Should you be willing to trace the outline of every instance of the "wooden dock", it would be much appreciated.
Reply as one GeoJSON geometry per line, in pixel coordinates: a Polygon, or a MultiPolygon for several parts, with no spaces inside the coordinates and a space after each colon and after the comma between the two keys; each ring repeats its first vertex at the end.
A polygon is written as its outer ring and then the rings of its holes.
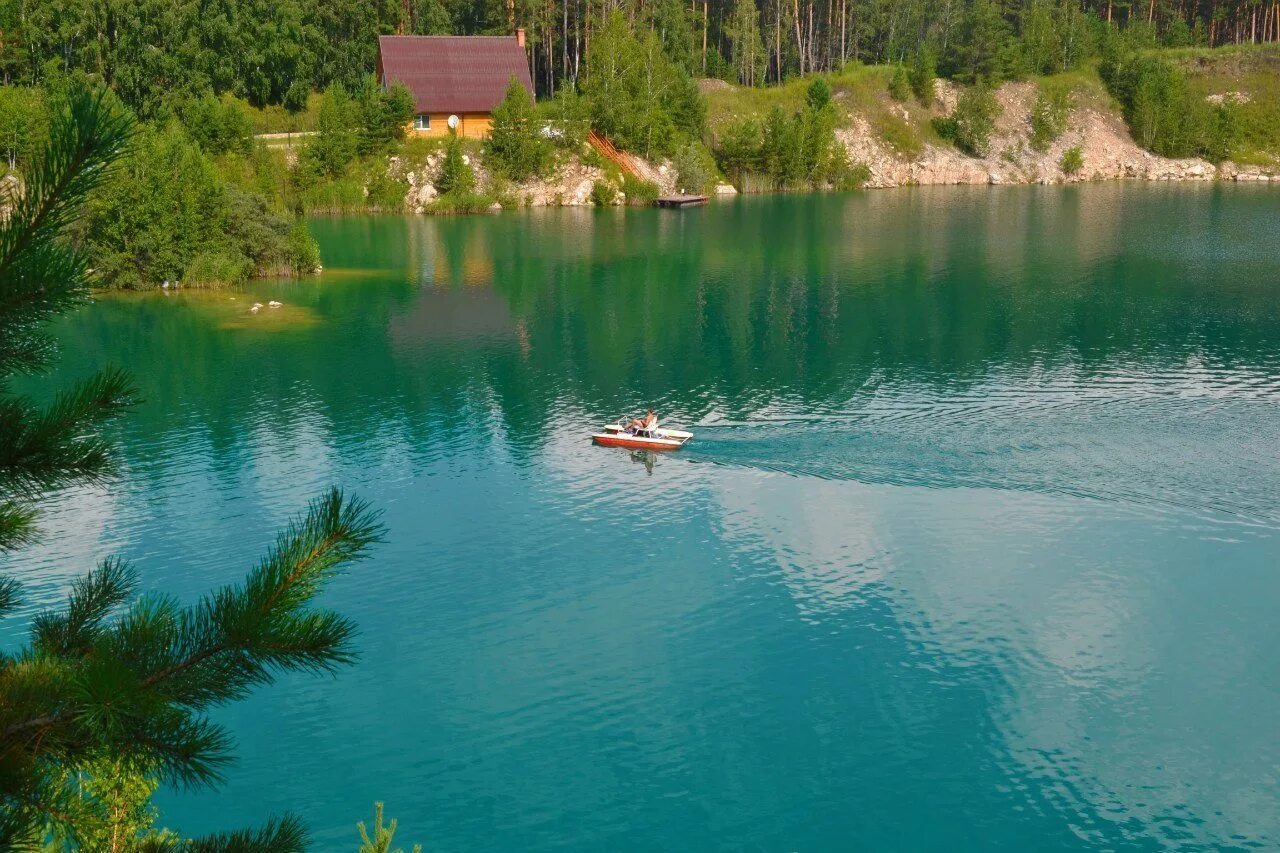
{"type": "Polygon", "coordinates": [[[686,194],[680,195],[661,196],[655,200],[655,204],[659,207],[666,208],[677,209],[705,204],[708,202],[708,196],[704,195],[695,195],[686,194]]]}

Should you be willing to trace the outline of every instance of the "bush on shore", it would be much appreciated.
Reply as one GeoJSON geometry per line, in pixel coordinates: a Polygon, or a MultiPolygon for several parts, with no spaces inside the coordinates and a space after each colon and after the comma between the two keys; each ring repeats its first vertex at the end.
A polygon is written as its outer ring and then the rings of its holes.
{"type": "Polygon", "coordinates": [[[513,78],[508,85],[503,99],[492,111],[492,126],[484,145],[485,161],[493,172],[513,181],[522,181],[544,172],[550,162],[551,144],[542,132],[542,125],[538,119],[533,98],[525,87],[513,78]]]}
{"type": "Polygon", "coordinates": [[[652,206],[660,194],[660,188],[655,182],[639,179],[629,174],[624,174],[622,178],[622,191],[628,205],[637,206],[652,206]]]}
{"type": "Polygon", "coordinates": [[[318,252],[301,224],[270,212],[263,198],[226,183],[201,149],[175,121],[162,128],[142,126],[127,158],[90,199],[78,228],[78,238],[88,246],[99,274],[111,286],[132,289],[152,287],[166,281],[200,284],[240,282],[251,275],[284,275],[311,271],[318,265],[318,252]]]}
{"type": "Polygon", "coordinates": [[[1073,176],[1083,169],[1084,163],[1082,150],[1078,145],[1065,150],[1059,164],[1062,171],[1069,176],[1073,176]]]}
{"type": "Polygon", "coordinates": [[[1042,87],[1038,93],[1030,114],[1031,132],[1029,143],[1034,150],[1044,153],[1066,131],[1073,100],[1071,90],[1061,87],[1042,87]]]}
{"type": "Polygon", "coordinates": [[[964,152],[976,157],[986,156],[989,146],[990,136],[994,129],[995,123],[1001,112],[1001,108],[990,88],[982,82],[964,90],[958,98],[956,107],[950,116],[933,119],[933,126],[940,136],[951,141],[964,152]]]}
{"type": "Polygon", "coordinates": [[[1143,147],[1161,156],[1172,157],[1200,156],[1216,163],[1231,157],[1240,140],[1237,106],[1227,100],[1213,105],[1191,90],[1184,72],[1161,57],[1133,52],[1128,54],[1113,54],[1105,58],[1100,67],[1100,73],[1111,94],[1119,101],[1134,140],[1143,147]]]}

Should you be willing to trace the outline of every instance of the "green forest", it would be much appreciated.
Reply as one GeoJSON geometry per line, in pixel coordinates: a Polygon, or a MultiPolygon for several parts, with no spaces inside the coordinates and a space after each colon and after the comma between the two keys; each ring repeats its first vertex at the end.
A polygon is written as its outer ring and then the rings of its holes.
{"type": "MultiPolygon", "coordinates": [[[[409,172],[431,166],[438,196],[430,212],[470,212],[521,204],[510,186],[582,152],[586,129],[595,128],[625,150],[672,162],[682,188],[702,191],[721,176],[765,189],[856,188],[869,174],[834,139],[846,115],[835,101],[852,91],[932,107],[935,77],[963,86],[956,112],[917,129],[886,115],[875,131],[908,156],[929,140],[981,157],[998,110],[990,94],[1004,80],[1046,80],[1033,120],[1040,143],[1056,138],[1082,79],[1121,111],[1137,143],[1158,155],[1226,160],[1280,149],[1280,52],[1280,7],[1275,3],[944,0],[936,4],[874,0],[752,0],[623,2],[410,0],[163,3],[152,0],[0,0],[0,173],[22,171],[44,142],[51,117],[70,87],[99,86],[139,123],[127,156],[92,197],[72,234],[91,250],[102,283],[127,288],[236,282],[253,276],[302,274],[318,269],[320,256],[300,217],[313,212],[403,209],[409,172]],[[437,143],[403,139],[413,100],[403,88],[383,89],[373,75],[379,33],[506,34],[524,27],[539,102],[510,91],[486,145],[450,140],[440,163],[437,143]],[[1209,101],[1186,70],[1191,64],[1233,52],[1249,59],[1251,102],[1209,101]],[[312,134],[287,150],[255,140],[254,134],[302,130],[312,134]],[[478,188],[470,165],[479,156],[491,178],[478,188]],[[701,78],[719,78],[725,91],[698,85],[701,78]],[[551,141],[538,133],[548,123],[559,130],[551,141]],[[387,169],[393,154],[403,168],[387,169]]],[[[614,173],[591,196],[600,204],[653,199],[657,187],[614,173]]],[[[1063,173],[1080,170],[1079,151],[1063,155],[1063,173]]]]}
{"type": "Polygon", "coordinates": [[[41,82],[51,65],[98,75],[145,119],[161,113],[166,105],[208,92],[229,93],[258,106],[277,104],[299,111],[312,91],[340,82],[352,89],[374,66],[377,34],[510,34],[517,26],[527,30],[535,82],[543,98],[587,75],[592,43],[612,11],[621,11],[633,30],[655,32],[666,54],[688,73],[754,84],[815,72],[838,70],[851,60],[868,64],[909,63],[918,52],[931,53],[942,75],[967,79],[1065,70],[1098,51],[1109,30],[1140,29],[1139,41],[1173,47],[1273,42],[1280,38],[1280,3],[1269,0],[945,0],[935,3],[910,0],[633,0],[286,0],[269,3],[223,0],[202,3],[153,0],[6,0],[0,4],[0,76],[7,84],[41,82]]]}

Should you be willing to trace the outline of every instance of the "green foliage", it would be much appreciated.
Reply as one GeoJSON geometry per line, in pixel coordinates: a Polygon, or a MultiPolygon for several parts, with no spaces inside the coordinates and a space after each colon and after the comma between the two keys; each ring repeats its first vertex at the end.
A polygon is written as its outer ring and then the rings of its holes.
{"type": "Polygon", "coordinates": [[[332,86],[325,92],[319,109],[317,134],[309,139],[300,157],[299,168],[305,175],[334,177],[342,174],[358,152],[360,143],[357,132],[359,126],[357,105],[341,83],[332,86]]]}
{"type": "Polygon", "coordinates": [[[960,149],[973,156],[985,156],[989,146],[989,139],[1001,109],[994,95],[986,85],[980,83],[963,91],[957,101],[957,106],[950,116],[933,120],[934,128],[942,137],[951,141],[960,149]]]}
{"type": "Polygon", "coordinates": [[[295,224],[269,211],[263,198],[226,184],[208,157],[188,137],[176,121],[161,130],[143,126],[129,155],[109,181],[94,194],[78,231],[103,278],[114,287],[145,288],[167,281],[195,284],[238,282],[254,273],[287,275],[314,269],[314,248],[300,253],[295,224]]]}
{"type": "Polygon", "coordinates": [[[150,802],[158,786],[157,780],[116,758],[101,756],[88,759],[73,769],[64,771],[63,788],[68,794],[62,803],[67,819],[53,822],[49,829],[54,848],[111,851],[134,851],[145,845],[166,846],[179,841],[171,832],[153,828],[159,812],[150,802]]]}
{"type": "Polygon", "coordinates": [[[861,189],[872,176],[871,168],[865,163],[852,161],[845,146],[838,143],[833,149],[830,173],[830,181],[833,188],[838,191],[850,191],[861,189]]]}
{"type": "Polygon", "coordinates": [[[829,84],[821,77],[816,77],[810,84],[806,92],[806,106],[810,111],[815,113],[824,109],[830,105],[832,96],[829,84]]]}
{"type": "Polygon", "coordinates": [[[251,150],[253,144],[251,123],[244,105],[231,96],[215,97],[210,93],[199,98],[188,101],[179,109],[179,116],[189,135],[206,153],[215,155],[235,152],[246,154],[251,150]]]}
{"type": "MultiPolygon", "coordinates": [[[[415,107],[413,96],[407,88],[398,83],[384,90],[372,75],[367,75],[362,80],[355,97],[354,114],[346,113],[346,121],[350,122],[354,120],[357,133],[356,152],[362,155],[384,152],[394,143],[404,138],[408,124],[413,118],[415,107]]],[[[321,131],[325,128],[322,122],[321,131]]]]}
{"type": "Polygon", "coordinates": [[[616,203],[617,195],[617,188],[611,181],[606,178],[602,178],[593,182],[590,198],[591,203],[596,206],[612,206],[616,203]]]}
{"type": "Polygon", "coordinates": [[[438,215],[468,215],[488,212],[496,201],[493,197],[472,191],[456,191],[439,197],[427,207],[427,212],[438,215]]]}
{"type": "MultiPolygon", "coordinates": [[[[873,115],[871,122],[872,128],[876,135],[887,145],[900,155],[909,158],[915,158],[923,151],[924,141],[916,127],[909,121],[890,111],[882,111],[873,115]]],[[[935,119],[933,124],[937,125],[939,120],[935,119]]]]}
{"type": "Polygon", "coordinates": [[[1062,156],[1059,164],[1062,171],[1068,175],[1075,175],[1084,167],[1083,154],[1080,146],[1075,146],[1065,150],[1062,156]]]}
{"type": "Polygon", "coordinates": [[[1041,86],[1030,114],[1031,131],[1030,146],[1037,151],[1044,152],[1066,131],[1073,100],[1071,90],[1060,86],[1041,86]]]}
{"type": "MultiPolygon", "coordinates": [[[[127,381],[117,372],[100,373],[56,398],[49,408],[41,410],[7,392],[12,376],[37,372],[47,366],[53,347],[42,325],[87,297],[89,257],[83,247],[74,247],[62,238],[79,216],[85,201],[109,175],[109,166],[120,157],[133,131],[133,122],[104,95],[77,89],[51,108],[51,124],[43,148],[32,157],[25,175],[25,188],[8,216],[0,222],[0,552],[26,544],[34,534],[33,500],[45,491],[80,482],[97,482],[113,469],[109,446],[96,436],[96,429],[132,403],[132,394],[127,381]]],[[[0,578],[0,614],[16,605],[17,589],[12,580],[0,578]]],[[[15,821],[31,817],[21,806],[9,804],[15,821]]],[[[8,822],[0,808],[0,839],[8,822]]],[[[5,711],[4,693],[0,691],[0,717],[5,711]]],[[[7,671],[0,664],[0,689],[7,671]]],[[[0,785],[12,774],[0,774],[0,785]]]]}
{"type": "Polygon", "coordinates": [[[434,180],[433,185],[442,196],[453,194],[464,195],[472,193],[476,184],[475,174],[467,159],[462,141],[452,130],[444,143],[444,155],[434,180]]]}
{"type": "Polygon", "coordinates": [[[503,100],[492,110],[492,126],[484,148],[487,162],[493,172],[514,181],[523,181],[546,170],[551,155],[551,144],[543,134],[541,124],[538,120],[533,98],[524,86],[513,78],[509,83],[503,100]]]}
{"type": "Polygon", "coordinates": [[[412,33],[418,35],[447,35],[454,33],[454,24],[450,13],[443,0],[414,0],[411,14],[412,33]]]}
{"type": "Polygon", "coordinates": [[[935,80],[937,73],[936,58],[932,50],[926,46],[916,52],[911,68],[908,74],[908,81],[912,92],[923,106],[931,106],[935,98],[935,80]]]}
{"type": "Polygon", "coordinates": [[[890,77],[888,87],[889,94],[895,101],[904,102],[910,98],[911,93],[910,77],[905,67],[901,65],[895,65],[890,77]]]}
{"type": "Polygon", "coordinates": [[[39,89],[28,87],[12,87],[2,86],[0,90],[0,157],[4,158],[0,165],[0,173],[6,165],[11,171],[31,163],[44,144],[50,119],[43,94],[39,89]]]}
{"type": "MultiPolygon", "coordinates": [[[[393,851],[391,847],[398,824],[397,820],[393,818],[388,826],[383,826],[384,803],[376,802],[372,836],[368,831],[364,822],[357,823],[357,828],[362,842],[358,853],[403,853],[403,848],[397,848],[393,851]]],[[[412,853],[421,853],[421,845],[414,845],[412,853]]]]}
{"type": "MultiPolygon", "coordinates": [[[[292,817],[255,830],[186,841],[152,828],[156,815],[148,800],[160,781],[196,787],[215,783],[229,760],[229,736],[207,714],[290,671],[328,672],[351,661],[354,626],[340,615],[313,606],[325,583],[347,565],[363,557],[382,532],[368,508],[334,490],[285,531],[243,585],[225,587],[188,608],[169,596],[136,597],[139,576],[127,563],[110,558],[72,584],[66,607],[41,610],[31,621],[27,646],[0,651],[0,848],[10,850],[52,843],[87,850],[183,851],[187,853],[296,853],[305,847],[306,832],[292,817]]],[[[65,105],[56,103],[47,143],[26,171],[26,190],[0,228],[0,379],[44,367],[50,344],[40,325],[82,299],[88,281],[87,254],[64,238],[85,200],[105,182],[133,132],[133,123],[105,97],[72,86],[65,105]]],[[[29,503],[50,489],[99,480],[111,471],[112,453],[97,431],[133,401],[128,382],[119,372],[104,372],[63,393],[44,411],[0,390],[0,548],[12,550],[30,539],[33,516],[29,503]]],[[[11,578],[0,578],[0,613],[10,613],[21,605],[21,586],[11,578]]]]}
{"type": "MultiPolygon", "coordinates": [[[[124,102],[146,120],[162,116],[168,100],[197,98],[207,92],[229,93],[259,106],[283,103],[296,111],[304,106],[307,92],[341,82],[351,92],[374,70],[378,35],[395,31],[400,15],[399,2],[361,2],[357,0],[277,0],[268,4],[249,0],[225,0],[215,5],[143,0],[105,7],[93,0],[27,0],[13,25],[2,21],[4,47],[21,46],[8,78],[34,82],[43,80],[45,64],[54,59],[64,71],[91,73],[109,81],[124,102]]],[[[0,48],[0,65],[7,52],[0,48]]]]}
{"type": "Polygon", "coordinates": [[[761,156],[762,138],[762,128],[760,122],[752,117],[748,116],[737,119],[730,123],[715,149],[716,160],[721,170],[736,181],[744,175],[759,172],[762,168],[761,156]]]}
{"type": "Polygon", "coordinates": [[[959,37],[952,44],[951,68],[954,77],[964,82],[975,84],[982,80],[995,84],[1008,77],[1017,65],[1018,48],[1011,27],[1004,17],[999,3],[994,0],[973,0],[964,16],[959,37]]]}
{"type": "Polygon", "coordinates": [[[639,179],[625,172],[622,177],[622,190],[627,204],[637,206],[651,206],[659,196],[661,191],[659,186],[655,182],[639,179]]]}
{"type": "Polygon", "coordinates": [[[838,117],[831,99],[829,85],[819,77],[806,90],[804,108],[788,117],[778,105],[769,110],[762,124],[752,117],[736,118],[716,144],[715,157],[722,170],[739,181],[750,175],[763,174],[774,188],[788,189],[810,186],[817,187],[834,181],[836,148],[835,133],[838,117]]]}
{"type": "Polygon", "coordinates": [[[304,111],[307,107],[311,90],[302,80],[294,80],[288,87],[281,101],[281,105],[291,114],[297,114],[304,111]]]}
{"type": "Polygon", "coordinates": [[[730,59],[736,81],[746,86],[753,86],[763,83],[768,60],[768,56],[763,43],[760,27],[760,12],[754,0],[735,0],[727,28],[731,48],[730,59]]]}
{"type": "Polygon", "coordinates": [[[1121,54],[1112,52],[1102,63],[1100,71],[1109,91],[1120,103],[1134,139],[1145,148],[1163,156],[1174,157],[1202,156],[1218,162],[1229,157],[1240,139],[1235,105],[1227,103],[1213,105],[1192,91],[1183,72],[1158,56],[1138,53],[1121,54]]]}
{"type": "Polygon", "coordinates": [[[634,34],[620,11],[609,14],[592,37],[582,91],[589,104],[593,126],[620,147],[650,156],[671,154],[682,140],[701,138],[705,124],[705,104],[690,75],[665,55],[659,35],[651,30],[641,35],[634,34]]]}
{"type": "Polygon", "coordinates": [[[680,148],[673,159],[673,164],[676,174],[678,188],[686,193],[701,194],[709,189],[715,177],[715,162],[702,143],[690,142],[680,148]]]}
{"type": "Polygon", "coordinates": [[[559,90],[554,98],[537,105],[541,118],[551,130],[551,140],[554,145],[575,152],[580,151],[585,143],[591,126],[590,104],[573,87],[566,87],[559,90]]]}

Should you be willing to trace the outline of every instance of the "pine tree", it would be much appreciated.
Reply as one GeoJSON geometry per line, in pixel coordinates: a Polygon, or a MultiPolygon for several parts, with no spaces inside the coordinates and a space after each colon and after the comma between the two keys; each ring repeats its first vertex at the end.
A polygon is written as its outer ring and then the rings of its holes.
{"type": "MultiPolygon", "coordinates": [[[[372,836],[363,821],[358,823],[357,827],[362,842],[358,853],[404,853],[401,848],[391,849],[398,822],[393,818],[389,824],[384,826],[383,822],[384,814],[384,803],[376,802],[372,836]]],[[[421,845],[414,845],[412,853],[421,853],[421,845]]]]}
{"type": "MultiPolygon", "coordinates": [[[[0,850],[35,848],[47,839],[66,839],[86,850],[102,847],[93,821],[77,820],[98,813],[112,829],[110,848],[133,851],[297,851],[305,847],[306,830],[291,816],[245,831],[192,841],[150,832],[145,801],[153,781],[200,787],[216,783],[230,758],[230,735],[206,716],[213,707],[242,698],[285,671],[328,672],[352,660],[353,623],[313,604],[325,582],[365,553],[381,532],[368,507],[333,490],[293,523],[241,585],[224,587],[187,608],[165,596],[136,597],[137,573],[125,562],[110,558],[73,585],[65,608],[36,614],[26,648],[0,654],[0,850]]],[[[40,325],[83,298],[88,277],[86,257],[62,238],[88,193],[97,188],[128,142],[134,125],[101,94],[75,90],[55,115],[42,156],[33,164],[16,207],[0,226],[0,549],[11,550],[29,541],[34,532],[33,502],[48,489],[100,480],[112,471],[112,451],[96,430],[133,401],[128,379],[118,371],[99,374],[40,410],[9,393],[8,379],[47,366],[52,344],[40,325]]],[[[13,578],[0,578],[0,617],[21,608],[21,588],[13,578]]]]}
{"type": "Polygon", "coordinates": [[[467,194],[475,189],[475,175],[470,165],[466,162],[462,142],[454,131],[450,130],[449,135],[446,139],[444,155],[434,181],[435,188],[441,195],[452,194],[467,194]]]}
{"type": "Polygon", "coordinates": [[[731,46],[731,60],[740,83],[747,86],[755,86],[762,83],[766,64],[766,56],[761,36],[758,11],[755,0],[736,0],[729,24],[729,30],[731,46]]]}
{"type": "Polygon", "coordinates": [[[513,78],[508,85],[504,98],[492,111],[492,126],[485,144],[485,153],[494,171],[512,180],[522,181],[544,170],[550,155],[550,144],[541,133],[532,96],[524,86],[513,78]]]}

